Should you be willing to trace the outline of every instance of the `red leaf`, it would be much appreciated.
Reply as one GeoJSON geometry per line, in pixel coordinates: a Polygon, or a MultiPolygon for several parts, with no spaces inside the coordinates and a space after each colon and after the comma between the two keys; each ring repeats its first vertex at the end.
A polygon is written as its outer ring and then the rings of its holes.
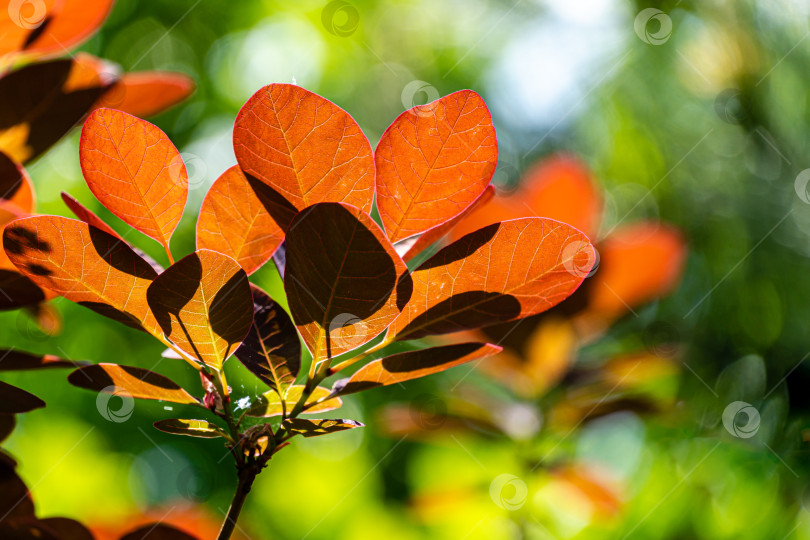
{"type": "Polygon", "coordinates": [[[108,363],[101,363],[80,368],[72,372],[68,377],[68,382],[77,387],[95,391],[101,391],[118,395],[121,391],[133,398],[153,400],[160,400],[183,404],[199,404],[199,402],[178,385],[166,377],[154,372],[141,368],[108,363]]]}
{"type": "Polygon", "coordinates": [[[119,110],[140,118],[156,115],[172,107],[187,98],[195,89],[195,83],[189,76],[180,73],[153,71],[125,73],[101,99],[97,104],[98,107],[111,108],[119,110]]]}
{"type": "Polygon", "coordinates": [[[99,109],[92,113],[84,124],[80,144],[80,157],[83,174],[92,192],[110,211],[127,223],[162,244],[168,252],[170,238],[182,215],[188,192],[188,179],[186,169],[180,154],[165,134],[154,125],[122,112],[109,109],[99,109]]]}
{"type": "Polygon", "coordinates": [[[266,209],[274,204],[266,194],[268,188],[259,182],[249,182],[237,165],[226,170],[214,183],[203,201],[197,224],[197,249],[209,249],[231,256],[250,274],[257,270],[271,258],[284,239],[284,232],[266,209]]]}
{"type": "Polygon", "coordinates": [[[6,201],[15,205],[21,213],[32,213],[35,208],[35,196],[33,186],[27,173],[23,167],[15,162],[4,153],[0,152],[0,201],[6,201]]]}
{"type": "Polygon", "coordinates": [[[356,123],[345,111],[321,97],[298,86],[286,84],[272,84],[261,89],[249,99],[238,114],[234,129],[234,149],[239,165],[248,176],[253,176],[271,187],[285,199],[289,208],[300,210],[319,202],[343,202],[360,208],[367,213],[371,211],[374,188],[374,163],[369,142],[356,123]]]}
{"type": "Polygon", "coordinates": [[[124,242],[96,228],[82,222],[57,216],[33,216],[16,220],[6,226],[3,237],[5,251],[19,271],[40,287],[54,291],[68,299],[135,328],[141,328],[156,335],[158,325],[146,301],[146,290],[157,274],[153,268],[124,242]]]}
{"type": "Polygon", "coordinates": [[[293,319],[316,362],[335,356],[363,345],[384,331],[394,319],[408,298],[410,290],[410,281],[406,267],[378,226],[362,210],[339,203],[319,203],[300,213],[292,223],[287,236],[285,286],[293,319]]]}
{"type": "Polygon", "coordinates": [[[18,11],[9,13],[11,17],[27,18],[29,26],[39,18],[42,22],[41,26],[32,30],[26,37],[25,42],[21,48],[28,54],[43,55],[61,55],[85,41],[99,28],[106,18],[115,0],[57,0],[49,3],[49,8],[43,0],[36,2],[17,2],[18,11]],[[25,8],[29,8],[29,13],[24,12],[25,8]]]}
{"type": "Polygon", "coordinates": [[[479,343],[462,343],[458,344],[404,352],[392,355],[388,357],[376,360],[364,366],[348,379],[337,381],[333,388],[333,394],[343,395],[381,386],[391,385],[437,373],[473,360],[497,354],[502,348],[495,345],[479,343]]]}
{"type": "Polygon", "coordinates": [[[399,116],[383,135],[374,154],[377,173],[377,203],[385,230],[392,243],[423,232],[445,222],[461,213],[480,196],[488,184],[496,167],[498,151],[495,131],[489,111],[479,95],[468,89],[448,95],[432,103],[415,107],[399,116]]]}
{"type": "Polygon", "coordinates": [[[235,354],[245,367],[275,391],[281,393],[295,380],[300,368],[301,345],[295,326],[287,313],[261,289],[251,284],[254,309],[254,320],[249,332],[235,354]]]}
{"type": "Polygon", "coordinates": [[[403,256],[403,261],[408,262],[420,253],[449,234],[466,216],[480,208],[484,207],[492,200],[495,195],[495,186],[489,185],[481,195],[460,214],[450,220],[427,231],[423,234],[411,245],[403,256]]]}
{"type": "Polygon", "coordinates": [[[148,290],[147,299],[164,335],[186,354],[209,366],[220,369],[223,363],[240,345],[247,334],[253,321],[253,301],[247,275],[232,258],[210,250],[199,250],[174,264],[156,278],[148,290]]]}
{"type": "Polygon", "coordinates": [[[545,311],[568,297],[581,283],[595,261],[593,248],[586,237],[576,230],[560,222],[538,218],[525,218],[495,224],[468,235],[444,248],[413,272],[413,293],[411,301],[393,323],[389,331],[399,340],[414,339],[428,335],[454,332],[522,318],[545,311]]]}
{"type": "Polygon", "coordinates": [[[45,402],[36,396],[26,391],[19,388],[0,381],[0,414],[14,414],[27,412],[45,406],[45,402]]]}

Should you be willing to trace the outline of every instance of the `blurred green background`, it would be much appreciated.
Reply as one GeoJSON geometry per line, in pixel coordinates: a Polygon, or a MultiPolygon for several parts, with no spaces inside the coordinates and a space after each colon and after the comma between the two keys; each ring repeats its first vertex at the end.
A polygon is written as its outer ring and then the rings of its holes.
{"type": "MultiPolygon", "coordinates": [[[[231,146],[231,127],[241,104],[265,83],[294,82],[333,101],[354,116],[373,144],[401,111],[465,87],[478,91],[489,104],[498,132],[500,155],[495,183],[514,188],[529,165],[557,150],[573,151],[587,163],[605,191],[604,233],[620,221],[659,219],[680,227],[688,242],[689,255],[682,282],[670,296],[636,310],[581,353],[590,366],[646,343],[649,333],[665,327],[668,340],[680,343],[672,401],[655,415],[623,410],[558,431],[547,426],[543,399],[523,403],[478,372],[462,367],[431,378],[348,398],[342,416],[366,422],[367,428],[311,440],[299,440],[278,455],[256,483],[240,523],[244,538],[264,539],[702,538],[810,538],[807,433],[810,404],[810,307],[810,161],[810,2],[795,0],[630,2],[623,0],[524,0],[274,1],[268,0],[143,2],[119,0],[101,31],[81,48],[133,70],[162,69],[187,72],[199,86],[190,100],[153,120],[179,146],[190,172],[189,208],[173,242],[176,255],[193,250],[195,213],[210,183],[235,161],[231,146]],[[527,439],[437,429],[431,437],[386,435],[386,406],[428,403],[443,411],[464,387],[531,410],[539,431],[527,439]],[[607,479],[611,495],[573,488],[546,464],[575,462],[607,479]],[[761,419],[751,438],[735,437],[721,422],[724,409],[735,400],[752,404],[761,419]]],[[[231,460],[220,442],[174,437],[152,429],[152,420],[179,415],[160,403],[137,402],[131,417],[121,422],[105,420],[95,394],[67,386],[62,372],[37,372],[4,378],[45,398],[49,407],[21,416],[7,447],[21,462],[20,472],[33,491],[41,515],[66,515],[96,526],[115,526],[148,513],[155,519],[201,513],[215,525],[223,519],[234,484],[231,460]]],[[[23,313],[0,314],[0,346],[152,368],[190,386],[198,384],[186,366],[160,358],[161,344],[65,301],[55,302],[66,320],[61,336],[47,339],[23,313]]],[[[78,162],[78,133],[74,133],[29,167],[43,213],[67,214],[58,193],[67,190],[118,227],[122,223],[100,208],[83,182],[78,162]]],[[[277,274],[270,264],[254,276],[274,296],[282,295],[277,274]]],[[[254,391],[254,381],[242,372],[228,379],[243,393],[254,391]]],[[[162,261],[162,253],[145,238],[129,238],[162,261]]]]}

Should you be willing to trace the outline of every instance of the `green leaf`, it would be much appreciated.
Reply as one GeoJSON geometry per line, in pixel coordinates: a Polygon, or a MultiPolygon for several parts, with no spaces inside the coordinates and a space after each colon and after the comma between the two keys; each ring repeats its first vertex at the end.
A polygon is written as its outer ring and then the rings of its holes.
{"type": "MultiPolygon", "coordinates": [[[[300,398],[305,387],[302,385],[289,386],[285,394],[285,400],[286,408],[284,408],[281,400],[278,394],[274,391],[269,391],[259,396],[258,401],[249,408],[247,415],[257,417],[270,417],[282,415],[285,410],[289,413],[300,398]]],[[[333,410],[338,408],[342,405],[342,401],[339,397],[334,397],[307,409],[306,414],[318,413],[333,410]]],[[[307,404],[312,404],[320,399],[324,399],[331,395],[331,391],[327,388],[323,387],[316,387],[308,398],[307,404]]]]}
{"type": "Polygon", "coordinates": [[[337,432],[360,427],[364,427],[364,424],[353,420],[345,419],[310,419],[296,418],[285,421],[282,426],[286,430],[291,433],[303,435],[305,437],[313,437],[337,432]]]}
{"type": "Polygon", "coordinates": [[[201,438],[219,438],[217,437],[229,438],[227,434],[218,426],[205,420],[179,419],[166,419],[155,422],[153,425],[158,430],[168,433],[179,435],[183,435],[201,438]]]}

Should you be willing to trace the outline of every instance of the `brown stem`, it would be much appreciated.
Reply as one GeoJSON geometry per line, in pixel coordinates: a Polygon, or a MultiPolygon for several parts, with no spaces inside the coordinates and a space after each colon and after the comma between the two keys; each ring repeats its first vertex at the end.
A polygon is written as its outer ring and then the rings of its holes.
{"type": "Polygon", "coordinates": [[[244,503],[258,472],[254,467],[244,467],[239,471],[237,488],[225,520],[218,536],[218,540],[228,540],[233,532],[244,503]]]}

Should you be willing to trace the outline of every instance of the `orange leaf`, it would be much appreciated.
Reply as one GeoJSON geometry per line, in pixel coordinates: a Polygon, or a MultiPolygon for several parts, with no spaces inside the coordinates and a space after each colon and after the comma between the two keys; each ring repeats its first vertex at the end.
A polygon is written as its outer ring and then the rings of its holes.
{"type": "Polygon", "coordinates": [[[124,242],[96,228],[79,221],[56,216],[33,216],[16,220],[6,226],[3,237],[5,251],[15,266],[38,286],[51,290],[73,301],[134,328],[141,328],[153,334],[157,333],[157,323],[146,301],[146,289],[158,273],[124,242]]]}
{"type": "Polygon", "coordinates": [[[461,90],[429,104],[418,106],[401,114],[382,136],[375,152],[377,201],[384,228],[393,243],[439,225],[463,212],[486,188],[495,170],[498,156],[496,134],[489,111],[479,95],[469,90],[461,90]]]}
{"type": "Polygon", "coordinates": [[[37,1],[22,1],[12,2],[9,6],[9,15],[15,23],[24,21],[24,25],[29,26],[30,33],[26,36],[25,41],[20,48],[26,53],[39,56],[46,55],[62,55],[86,40],[99,28],[106,18],[115,0],[59,0],[46,2],[39,0],[37,1]],[[18,9],[12,10],[12,5],[18,9]]]}
{"type": "Polygon", "coordinates": [[[177,150],[165,134],[154,125],[122,112],[109,109],[100,109],[93,112],[84,124],[80,144],[80,157],[83,174],[92,192],[109,210],[128,224],[161,243],[168,252],[170,238],[182,215],[188,192],[188,179],[185,166],[177,150]]]}
{"type": "Polygon", "coordinates": [[[158,400],[182,404],[199,404],[199,402],[178,385],[166,377],[146,369],[109,363],[101,363],[80,368],[71,373],[68,377],[68,381],[75,386],[86,389],[120,395],[121,390],[132,398],[158,400]]]}
{"type": "Polygon", "coordinates": [[[414,242],[403,256],[403,260],[407,262],[426,249],[446,236],[466,217],[479,208],[484,207],[492,200],[495,195],[495,189],[493,185],[488,185],[483,193],[474,201],[460,214],[450,220],[427,231],[423,234],[414,242]]]}
{"type": "Polygon", "coordinates": [[[17,162],[24,163],[35,158],[53,145],[86,116],[96,102],[115,80],[114,70],[106,63],[89,55],[79,53],[74,58],[27,65],[0,78],[0,116],[3,120],[0,129],[0,149],[17,162]]]}
{"type": "Polygon", "coordinates": [[[156,278],[149,288],[147,294],[148,303],[155,315],[165,336],[187,355],[219,370],[223,363],[239,346],[247,334],[253,321],[253,302],[247,275],[232,258],[209,250],[199,250],[174,264],[156,278]]]}
{"type": "Polygon", "coordinates": [[[239,164],[246,175],[255,177],[277,191],[291,208],[299,210],[318,202],[343,202],[358,207],[367,213],[371,212],[375,174],[371,146],[355,121],[343,110],[321,97],[298,86],[286,84],[272,84],[261,89],[249,99],[238,114],[234,129],[234,150],[239,164]]]}
{"type": "Polygon", "coordinates": [[[428,335],[454,332],[522,318],[545,311],[568,297],[581,283],[595,261],[594,250],[587,238],[578,231],[560,222],[539,218],[523,218],[492,225],[468,235],[444,248],[413,272],[413,298],[392,325],[391,330],[398,340],[413,339],[428,335]]]}
{"type": "Polygon", "coordinates": [[[248,180],[237,165],[227,170],[214,182],[203,201],[197,224],[197,249],[209,249],[231,256],[250,274],[254,272],[270,259],[284,238],[284,232],[266,209],[273,204],[271,198],[266,196],[267,186],[259,182],[248,180]]]}
{"type": "Polygon", "coordinates": [[[364,366],[349,378],[338,381],[333,386],[333,394],[342,395],[353,393],[380,386],[395,384],[440,372],[467,362],[496,354],[502,350],[499,346],[481,343],[462,343],[400,353],[376,360],[364,366]]]}
{"type": "Polygon", "coordinates": [[[23,213],[32,213],[35,208],[35,196],[33,186],[27,173],[23,167],[15,162],[5,154],[0,151],[0,201],[6,201],[13,204],[23,213]]]}
{"type": "Polygon", "coordinates": [[[398,314],[410,291],[410,280],[405,265],[383,233],[367,214],[356,208],[339,203],[319,203],[303,211],[294,219],[287,234],[285,286],[293,319],[316,362],[335,356],[363,345],[384,331],[398,314]]]}
{"type": "MultiPolygon", "coordinates": [[[[259,396],[258,401],[251,406],[247,414],[256,417],[267,417],[280,416],[285,412],[289,413],[301,397],[305,387],[301,385],[292,385],[285,391],[283,404],[277,392],[271,390],[259,396]]],[[[315,387],[308,399],[304,414],[312,414],[334,410],[342,406],[342,400],[338,397],[326,399],[332,392],[326,387],[315,387]],[[315,404],[318,400],[325,399],[322,402],[315,404]]]]}
{"type": "Polygon", "coordinates": [[[254,320],[249,332],[242,344],[234,354],[246,368],[279,394],[296,379],[300,367],[301,345],[295,326],[287,313],[260,288],[251,284],[254,309],[254,320]]]}
{"type": "Polygon", "coordinates": [[[674,287],[680,279],[686,254],[686,248],[683,238],[677,229],[656,223],[644,222],[623,227],[610,234],[599,246],[600,262],[598,271],[591,280],[588,306],[583,317],[590,319],[601,319],[603,324],[608,324],[634,307],[664,295],[674,287]]]}
{"type": "Polygon", "coordinates": [[[180,73],[153,71],[125,73],[101,99],[98,103],[97,107],[113,108],[141,118],[155,115],[164,111],[184,100],[195,90],[195,83],[189,76],[180,73]]]}

